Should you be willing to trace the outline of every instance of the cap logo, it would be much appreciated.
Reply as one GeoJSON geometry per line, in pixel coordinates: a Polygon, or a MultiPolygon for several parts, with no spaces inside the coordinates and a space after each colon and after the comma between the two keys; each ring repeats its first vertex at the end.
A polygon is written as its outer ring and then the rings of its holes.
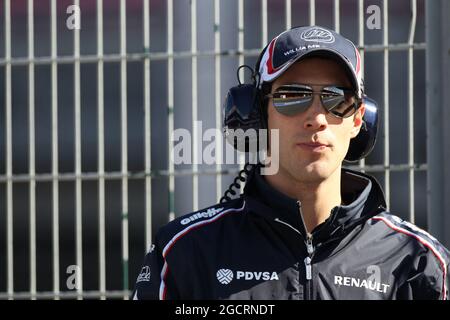
{"type": "Polygon", "coordinates": [[[316,27],[314,27],[302,32],[301,37],[302,40],[306,41],[310,41],[328,43],[332,43],[336,40],[335,39],[331,32],[322,28],[316,27]]]}

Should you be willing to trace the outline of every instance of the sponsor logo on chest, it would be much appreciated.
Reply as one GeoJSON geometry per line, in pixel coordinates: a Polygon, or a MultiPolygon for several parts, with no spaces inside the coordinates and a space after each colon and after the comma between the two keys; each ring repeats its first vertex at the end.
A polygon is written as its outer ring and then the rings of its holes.
{"type": "Polygon", "coordinates": [[[384,293],[386,293],[388,288],[390,287],[390,285],[364,279],[342,276],[334,276],[334,283],[335,285],[351,287],[363,288],[384,293]]]}
{"type": "Polygon", "coordinates": [[[266,281],[279,280],[278,274],[274,270],[273,272],[265,271],[240,271],[242,270],[233,271],[229,269],[219,269],[216,274],[217,280],[222,284],[228,284],[234,280],[249,281],[257,281],[261,280],[266,281]]]}
{"type": "Polygon", "coordinates": [[[348,276],[334,275],[334,284],[340,286],[362,288],[382,293],[386,293],[390,285],[381,282],[381,272],[380,268],[376,265],[371,265],[367,267],[366,272],[371,275],[367,279],[348,276]]]}

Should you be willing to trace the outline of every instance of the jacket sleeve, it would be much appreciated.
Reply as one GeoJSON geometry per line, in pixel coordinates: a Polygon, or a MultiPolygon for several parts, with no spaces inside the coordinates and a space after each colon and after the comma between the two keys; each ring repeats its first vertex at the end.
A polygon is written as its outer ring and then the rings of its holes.
{"type": "Polygon", "coordinates": [[[397,299],[428,300],[449,300],[449,277],[448,272],[449,262],[447,253],[445,248],[441,247],[440,252],[432,252],[430,251],[424,252],[417,257],[413,263],[413,270],[398,291],[397,299]]]}
{"type": "Polygon", "coordinates": [[[137,278],[134,291],[132,296],[133,300],[156,300],[177,299],[178,297],[175,288],[175,284],[168,264],[162,255],[161,244],[160,246],[156,240],[156,244],[153,244],[144,259],[143,265],[137,278]]]}

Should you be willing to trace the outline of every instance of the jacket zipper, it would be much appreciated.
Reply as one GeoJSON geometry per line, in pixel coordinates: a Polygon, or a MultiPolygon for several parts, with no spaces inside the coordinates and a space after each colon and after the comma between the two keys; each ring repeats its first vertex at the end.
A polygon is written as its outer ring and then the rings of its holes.
{"type": "Polygon", "coordinates": [[[312,286],[312,259],[314,255],[314,251],[315,249],[313,243],[313,238],[312,234],[308,232],[307,227],[304,220],[303,214],[301,208],[301,202],[297,201],[298,208],[301,219],[305,230],[306,238],[305,242],[308,256],[304,260],[306,275],[305,291],[306,291],[305,297],[307,300],[311,300],[312,286]]]}
{"type": "MultiPolygon", "coordinates": [[[[305,286],[305,300],[311,300],[313,291],[312,262],[315,252],[316,248],[314,247],[313,240],[313,234],[307,231],[307,227],[304,220],[303,213],[301,207],[301,202],[297,201],[298,210],[300,215],[301,220],[303,224],[304,229],[304,233],[301,232],[287,223],[277,218],[276,217],[275,221],[283,224],[289,227],[300,235],[304,240],[306,246],[307,252],[307,256],[304,260],[305,270],[305,277],[306,281],[305,286]]],[[[333,215],[338,211],[334,207],[330,214],[333,215]]]]}
{"type": "Polygon", "coordinates": [[[298,210],[303,224],[306,237],[299,231],[293,227],[289,224],[277,218],[275,220],[276,222],[281,223],[289,227],[300,235],[304,240],[306,247],[308,256],[304,259],[305,269],[306,274],[305,275],[306,280],[305,287],[305,300],[311,300],[312,286],[312,261],[315,251],[313,243],[313,235],[308,232],[306,225],[304,221],[303,214],[301,208],[301,202],[297,201],[298,210]]]}

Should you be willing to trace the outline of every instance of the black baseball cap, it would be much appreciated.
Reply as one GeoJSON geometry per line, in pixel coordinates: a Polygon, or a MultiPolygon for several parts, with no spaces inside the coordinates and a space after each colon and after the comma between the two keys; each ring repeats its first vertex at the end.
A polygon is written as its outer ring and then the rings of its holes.
{"type": "Polygon", "coordinates": [[[320,26],[303,26],[293,28],[282,33],[272,39],[265,49],[259,65],[260,81],[260,87],[265,82],[272,82],[277,78],[293,64],[303,58],[314,56],[328,57],[334,59],[343,65],[347,70],[358,98],[361,98],[364,90],[361,72],[361,59],[357,48],[351,41],[336,32],[320,26]]]}

